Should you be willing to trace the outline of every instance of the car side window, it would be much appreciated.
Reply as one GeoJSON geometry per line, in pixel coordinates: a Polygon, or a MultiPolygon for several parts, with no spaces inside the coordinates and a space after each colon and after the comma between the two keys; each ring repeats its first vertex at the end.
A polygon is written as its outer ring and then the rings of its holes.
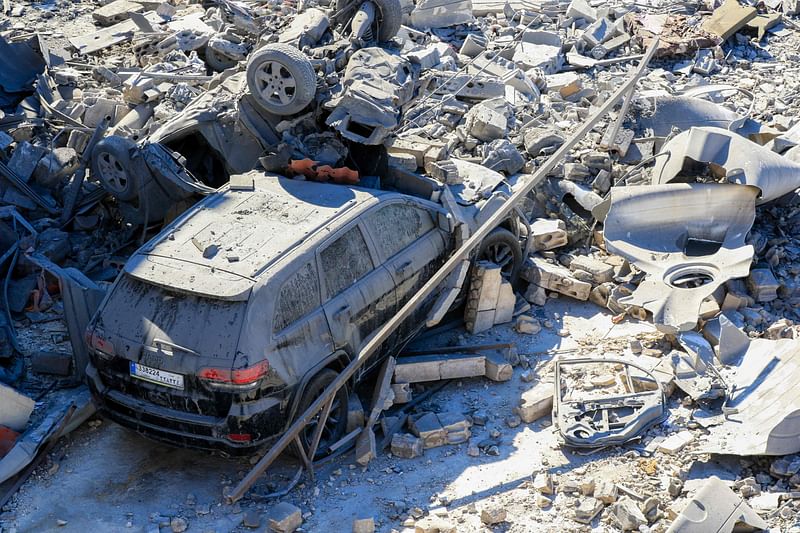
{"type": "Polygon", "coordinates": [[[401,251],[417,239],[435,227],[433,218],[430,212],[420,207],[401,203],[394,203],[383,206],[367,215],[368,226],[376,238],[376,245],[381,252],[383,257],[388,258],[401,251]]]}
{"type": "Polygon", "coordinates": [[[307,263],[285,281],[280,290],[274,321],[274,332],[278,333],[319,306],[320,302],[319,280],[317,274],[315,264],[307,263]]]}
{"type": "Polygon", "coordinates": [[[329,298],[335,296],[355,283],[371,271],[374,267],[365,239],[359,227],[354,226],[322,251],[320,255],[323,274],[329,298]]]}

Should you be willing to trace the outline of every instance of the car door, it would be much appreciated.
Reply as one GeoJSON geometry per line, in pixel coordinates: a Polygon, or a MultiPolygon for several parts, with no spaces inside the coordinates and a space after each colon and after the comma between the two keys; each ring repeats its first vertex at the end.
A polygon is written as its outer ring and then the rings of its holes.
{"type": "MultiPolygon", "coordinates": [[[[449,235],[437,227],[437,211],[414,201],[403,198],[379,205],[368,212],[364,218],[365,222],[379,256],[394,281],[398,311],[435,274],[447,258],[449,251],[448,243],[449,235]]],[[[393,344],[395,348],[409,339],[424,323],[436,296],[435,292],[407,318],[394,333],[387,344],[393,344]]]]}
{"type": "Polygon", "coordinates": [[[279,358],[283,369],[287,375],[297,379],[303,376],[323,359],[334,352],[333,341],[324,311],[321,305],[319,279],[316,260],[312,253],[309,258],[300,264],[287,269],[289,273],[279,285],[272,326],[274,351],[271,362],[276,367],[275,358],[279,358]]]}
{"type": "MultiPolygon", "coordinates": [[[[318,249],[317,255],[324,298],[323,308],[337,349],[343,349],[354,357],[369,337],[394,314],[396,307],[394,282],[387,269],[378,263],[359,224],[354,222],[323,243],[318,249]]],[[[380,351],[363,368],[365,372],[379,361],[380,351]]]]}

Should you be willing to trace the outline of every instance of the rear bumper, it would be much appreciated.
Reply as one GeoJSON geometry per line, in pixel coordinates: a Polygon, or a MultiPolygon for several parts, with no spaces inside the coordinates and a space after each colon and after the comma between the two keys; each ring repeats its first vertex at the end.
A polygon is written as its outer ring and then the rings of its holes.
{"type": "Polygon", "coordinates": [[[231,406],[229,415],[225,417],[210,416],[180,411],[155,404],[106,387],[95,367],[90,362],[86,371],[88,384],[97,406],[106,417],[151,439],[175,446],[222,452],[231,455],[245,455],[276,439],[286,424],[284,409],[279,398],[263,398],[254,405],[234,402],[231,406]],[[232,441],[226,436],[243,433],[254,435],[254,439],[247,442],[232,441]]]}

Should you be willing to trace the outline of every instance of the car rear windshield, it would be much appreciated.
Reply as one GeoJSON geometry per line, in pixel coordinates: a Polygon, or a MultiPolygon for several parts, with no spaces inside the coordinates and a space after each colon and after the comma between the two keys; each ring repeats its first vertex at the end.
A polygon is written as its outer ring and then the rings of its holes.
{"type": "Polygon", "coordinates": [[[212,357],[234,358],[246,307],[247,301],[227,301],[176,292],[124,275],[112,292],[101,316],[103,330],[107,332],[137,343],[153,344],[153,339],[164,340],[212,357]]]}

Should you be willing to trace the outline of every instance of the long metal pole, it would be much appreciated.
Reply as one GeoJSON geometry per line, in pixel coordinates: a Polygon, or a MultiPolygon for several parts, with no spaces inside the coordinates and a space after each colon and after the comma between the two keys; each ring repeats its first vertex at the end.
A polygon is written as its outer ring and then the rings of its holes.
{"type": "Polygon", "coordinates": [[[545,161],[520,189],[514,192],[486,222],[479,227],[412,298],[389,321],[384,324],[364,346],[357,355],[311,405],[297,419],[282,436],[242,480],[226,498],[228,503],[234,503],[243,497],[248,490],[329,400],[355,373],[363,364],[416,308],[427,297],[442,283],[455,267],[477,247],[491,231],[501,223],[514,209],[516,204],[531,192],[583,137],[593,128],[595,124],[613,108],[623,95],[627,94],[640,78],[653,55],[658,43],[657,38],[648,49],[634,74],[613,93],[587,121],[583,123],[569,139],[545,161]]]}

